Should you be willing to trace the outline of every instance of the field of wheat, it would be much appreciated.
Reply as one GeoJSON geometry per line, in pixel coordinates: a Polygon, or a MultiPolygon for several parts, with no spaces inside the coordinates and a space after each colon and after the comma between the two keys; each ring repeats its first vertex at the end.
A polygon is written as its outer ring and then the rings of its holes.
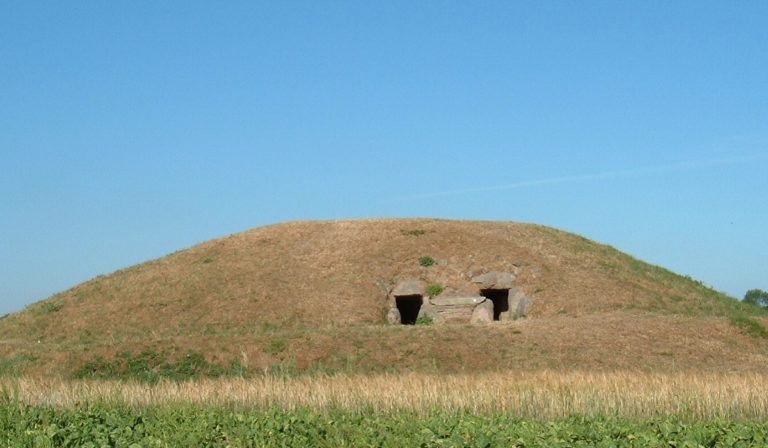
{"type": "Polygon", "coordinates": [[[251,379],[210,379],[185,382],[161,382],[156,384],[110,381],[75,381],[25,378],[0,380],[0,391],[5,400],[37,406],[70,407],[85,403],[114,403],[137,407],[172,404],[188,404],[208,406],[275,407],[290,410],[301,408],[339,408],[353,411],[371,409],[380,412],[429,412],[435,409],[483,414],[504,413],[526,418],[551,419],[575,415],[608,415],[625,418],[643,418],[672,415],[700,419],[720,418],[750,420],[768,418],[768,375],[757,374],[655,373],[623,372],[602,373],[539,371],[541,372],[488,373],[474,375],[438,375],[417,373],[392,375],[354,376],[262,377],[251,379]]]}

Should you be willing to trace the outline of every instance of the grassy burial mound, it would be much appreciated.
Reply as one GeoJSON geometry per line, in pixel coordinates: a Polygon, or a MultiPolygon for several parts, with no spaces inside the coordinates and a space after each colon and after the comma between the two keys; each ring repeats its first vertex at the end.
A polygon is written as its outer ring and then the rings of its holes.
{"type": "Polygon", "coordinates": [[[60,375],[152,378],[250,374],[278,369],[284,372],[414,370],[442,372],[552,368],[676,370],[757,370],[768,361],[768,347],[760,308],[744,305],[693,280],[637,260],[610,247],[548,227],[527,224],[420,219],[406,220],[374,220],[289,223],[258,228],[212,241],[93,279],[0,320],[0,373],[48,373],[60,375]],[[441,303],[448,307],[464,306],[463,298],[484,301],[487,297],[489,324],[442,323],[423,316],[410,300],[441,303]],[[477,281],[490,273],[502,273],[508,289],[526,297],[525,318],[500,319],[498,292],[477,281]],[[421,284],[420,291],[395,297],[392,291],[421,284]],[[391,319],[393,307],[409,317],[391,319]]]}

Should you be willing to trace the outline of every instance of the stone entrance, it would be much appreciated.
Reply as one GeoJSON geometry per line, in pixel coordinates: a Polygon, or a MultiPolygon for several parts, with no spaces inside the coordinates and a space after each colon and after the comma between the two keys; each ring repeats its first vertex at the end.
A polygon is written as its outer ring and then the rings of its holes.
{"type": "Polygon", "coordinates": [[[415,325],[423,302],[423,297],[420,295],[409,295],[405,296],[395,296],[396,308],[398,309],[400,316],[400,323],[404,325],[415,325]]]}
{"type": "Polygon", "coordinates": [[[432,297],[427,294],[427,281],[420,279],[401,279],[388,295],[389,308],[385,317],[389,323],[395,325],[415,325],[421,317],[425,321],[437,324],[460,323],[468,323],[481,324],[496,321],[512,321],[527,314],[529,300],[523,292],[514,286],[515,275],[509,272],[489,272],[473,277],[463,284],[450,285],[443,294],[432,297]]]}
{"type": "Polygon", "coordinates": [[[490,300],[493,305],[493,321],[499,321],[503,313],[509,312],[509,289],[484,289],[480,291],[482,296],[490,300]]]}
{"type": "Polygon", "coordinates": [[[493,321],[508,321],[525,315],[527,310],[527,298],[525,299],[526,303],[523,307],[519,307],[517,301],[521,300],[524,296],[514,287],[515,275],[509,272],[500,272],[492,271],[473,277],[471,281],[477,286],[481,295],[489,300],[492,304],[492,317],[493,321]]]}
{"type": "Polygon", "coordinates": [[[390,303],[390,308],[387,314],[387,319],[390,324],[415,325],[418,319],[419,315],[424,313],[424,299],[426,284],[420,280],[412,279],[408,279],[400,282],[392,291],[389,297],[390,303]]]}

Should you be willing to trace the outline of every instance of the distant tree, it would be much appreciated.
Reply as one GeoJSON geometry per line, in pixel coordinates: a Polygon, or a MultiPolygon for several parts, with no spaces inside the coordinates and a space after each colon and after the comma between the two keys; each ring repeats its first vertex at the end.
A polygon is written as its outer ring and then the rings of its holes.
{"type": "Polygon", "coordinates": [[[747,291],[744,297],[744,302],[749,303],[763,307],[768,308],[768,292],[760,289],[754,289],[747,291]]]}

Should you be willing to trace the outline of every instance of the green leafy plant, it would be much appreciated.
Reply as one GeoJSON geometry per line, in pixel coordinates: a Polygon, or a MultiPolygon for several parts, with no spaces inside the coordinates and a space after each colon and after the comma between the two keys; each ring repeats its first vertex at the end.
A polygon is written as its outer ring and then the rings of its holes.
{"type": "Polygon", "coordinates": [[[434,322],[432,317],[424,315],[418,317],[415,323],[416,325],[420,325],[425,326],[432,325],[434,322]]]}
{"type": "Polygon", "coordinates": [[[443,292],[444,288],[442,285],[433,283],[434,284],[429,284],[426,288],[427,295],[431,298],[439,295],[443,292]]]}
{"type": "Polygon", "coordinates": [[[424,267],[428,267],[433,265],[437,262],[430,256],[424,256],[420,257],[419,262],[420,266],[424,267]]]}
{"type": "Polygon", "coordinates": [[[68,407],[23,404],[14,398],[14,390],[2,389],[0,395],[0,431],[5,446],[206,446],[210,447],[241,446],[283,447],[288,446],[421,446],[425,447],[568,446],[675,447],[722,446],[763,446],[768,425],[763,420],[706,420],[665,417],[646,420],[575,415],[571,417],[555,419],[524,419],[508,414],[477,415],[438,409],[429,412],[368,410],[364,412],[337,407],[282,409],[274,407],[249,407],[233,410],[227,407],[184,404],[156,404],[138,407],[108,402],[68,407]]]}

